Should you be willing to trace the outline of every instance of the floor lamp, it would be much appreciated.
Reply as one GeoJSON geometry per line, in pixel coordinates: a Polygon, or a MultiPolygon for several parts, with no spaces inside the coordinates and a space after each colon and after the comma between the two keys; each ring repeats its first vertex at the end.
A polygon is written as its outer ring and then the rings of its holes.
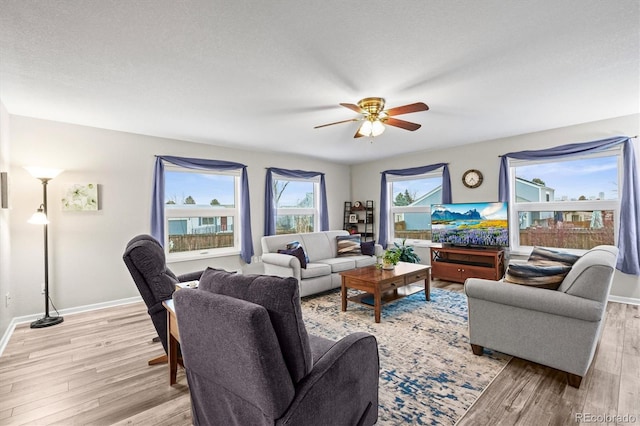
{"type": "Polygon", "coordinates": [[[61,173],[63,170],[55,169],[48,169],[32,167],[26,167],[27,171],[34,177],[42,181],[43,189],[43,202],[37,210],[37,212],[29,219],[28,223],[43,225],[44,231],[44,284],[45,306],[45,316],[29,324],[31,328],[42,328],[52,326],[63,322],[63,316],[50,316],[49,311],[49,276],[48,253],[48,225],[49,221],[47,215],[47,185],[49,181],[61,173]]]}

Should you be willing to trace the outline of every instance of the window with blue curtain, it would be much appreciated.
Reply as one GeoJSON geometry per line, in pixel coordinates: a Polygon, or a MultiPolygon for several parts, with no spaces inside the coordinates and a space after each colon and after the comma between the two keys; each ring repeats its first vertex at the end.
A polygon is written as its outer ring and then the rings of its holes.
{"type": "Polygon", "coordinates": [[[154,173],[154,183],[151,213],[151,235],[163,245],[170,259],[201,257],[207,257],[240,251],[240,256],[246,263],[250,263],[254,253],[251,230],[248,180],[246,166],[239,163],[216,160],[188,158],[169,156],[157,156],[154,173]]]}
{"type": "Polygon", "coordinates": [[[380,222],[378,243],[385,247],[395,238],[406,238],[412,235],[414,239],[423,239],[428,238],[430,231],[430,221],[429,212],[432,203],[451,203],[451,189],[449,172],[447,163],[439,163],[431,165],[404,169],[389,170],[381,172],[380,222]],[[396,230],[396,222],[399,229],[396,230]]]}
{"type": "Polygon", "coordinates": [[[633,145],[631,137],[619,136],[602,140],[564,145],[543,150],[514,152],[503,155],[501,161],[499,187],[500,201],[508,201],[510,205],[512,243],[515,250],[538,245],[568,249],[587,250],[600,244],[617,245],[619,250],[617,269],[629,274],[640,275],[640,261],[638,253],[640,245],[639,225],[640,217],[640,202],[637,170],[633,145]]]}
{"type": "Polygon", "coordinates": [[[295,233],[321,231],[329,230],[326,191],[324,173],[310,171],[292,170],[277,168],[268,168],[266,173],[265,194],[265,228],[264,235],[275,235],[279,233],[295,233]]]}

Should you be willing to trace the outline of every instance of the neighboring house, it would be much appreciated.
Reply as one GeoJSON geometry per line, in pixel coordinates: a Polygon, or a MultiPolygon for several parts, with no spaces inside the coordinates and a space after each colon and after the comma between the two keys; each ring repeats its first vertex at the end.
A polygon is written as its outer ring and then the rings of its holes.
{"type": "MultiPolygon", "coordinates": [[[[522,178],[516,177],[516,190],[517,202],[550,202],[555,200],[555,189],[542,185],[533,182],[522,178]]],[[[546,224],[548,219],[554,219],[554,212],[525,212],[519,216],[519,229],[525,229],[536,224],[546,224]]]]}
{"type": "MultiPolygon", "coordinates": [[[[410,214],[405,216],[403,213],[397,213],[394,218],[394,223],[405,221],[405,230],[423,230],[431,228],[431,220],[430,215],[424,215],[410,214]]],[[[426,207],[435,204],[441,203],[442,197],[441,193],[443,188],[439,186],[416,200],[408,206],[410,207],[417,207],[422,206],[426,207]]]]}

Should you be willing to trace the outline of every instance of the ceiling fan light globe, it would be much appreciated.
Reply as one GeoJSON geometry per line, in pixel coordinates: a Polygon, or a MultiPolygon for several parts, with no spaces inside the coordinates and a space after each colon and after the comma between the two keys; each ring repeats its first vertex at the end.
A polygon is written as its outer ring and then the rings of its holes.
{"type": "Polygon", "coordinates": [[[367,137],[372,136],[373,125],[372,122],[367,120],[362,124],[358,132],[360,135],[367,136],[367,137]]]}
{"type": "Polygon", "coordinates": [[[377,120],[372,122],[371,129],[371,135],[374,137],[381,135],[385,130],[385,126],[384,125],[381,121],[377,120]]]}

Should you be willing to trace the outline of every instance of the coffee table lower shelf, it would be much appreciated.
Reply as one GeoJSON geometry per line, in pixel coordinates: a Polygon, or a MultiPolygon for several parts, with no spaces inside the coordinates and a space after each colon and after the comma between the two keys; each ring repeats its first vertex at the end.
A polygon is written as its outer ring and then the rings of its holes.
{"type": "MultiPolygon", "coordinates": [[[[392,291],[390,291],[381,295],[381,304],[383,305],[403,298],[419,292],[424,292],[424,286],[422,285],[411,284],[392,291]]],[[[363,292],[356,295],[347,297],[348,301],[361,304],[374,309],[374,295],[371,293],[363,292]]]]}
{"type": "Polygon", "coordinates": [[[357,303],[374,308],[374,316],[376,324],[380,322],[382,306],[386,303],[403,298],[419,291],[424,291],[426,301],[430,301],[430,266],[399,262],[393,270],[378,270],[375,266],[371,266],[340,272],[342,281],[341,288],[342,312],[347,310],[348,301],[357,303]],[[348,296],[348,288],[364,292],[352,296],[348,296]],[[422,286],[416,284],[423,281],[422,286]]]}

